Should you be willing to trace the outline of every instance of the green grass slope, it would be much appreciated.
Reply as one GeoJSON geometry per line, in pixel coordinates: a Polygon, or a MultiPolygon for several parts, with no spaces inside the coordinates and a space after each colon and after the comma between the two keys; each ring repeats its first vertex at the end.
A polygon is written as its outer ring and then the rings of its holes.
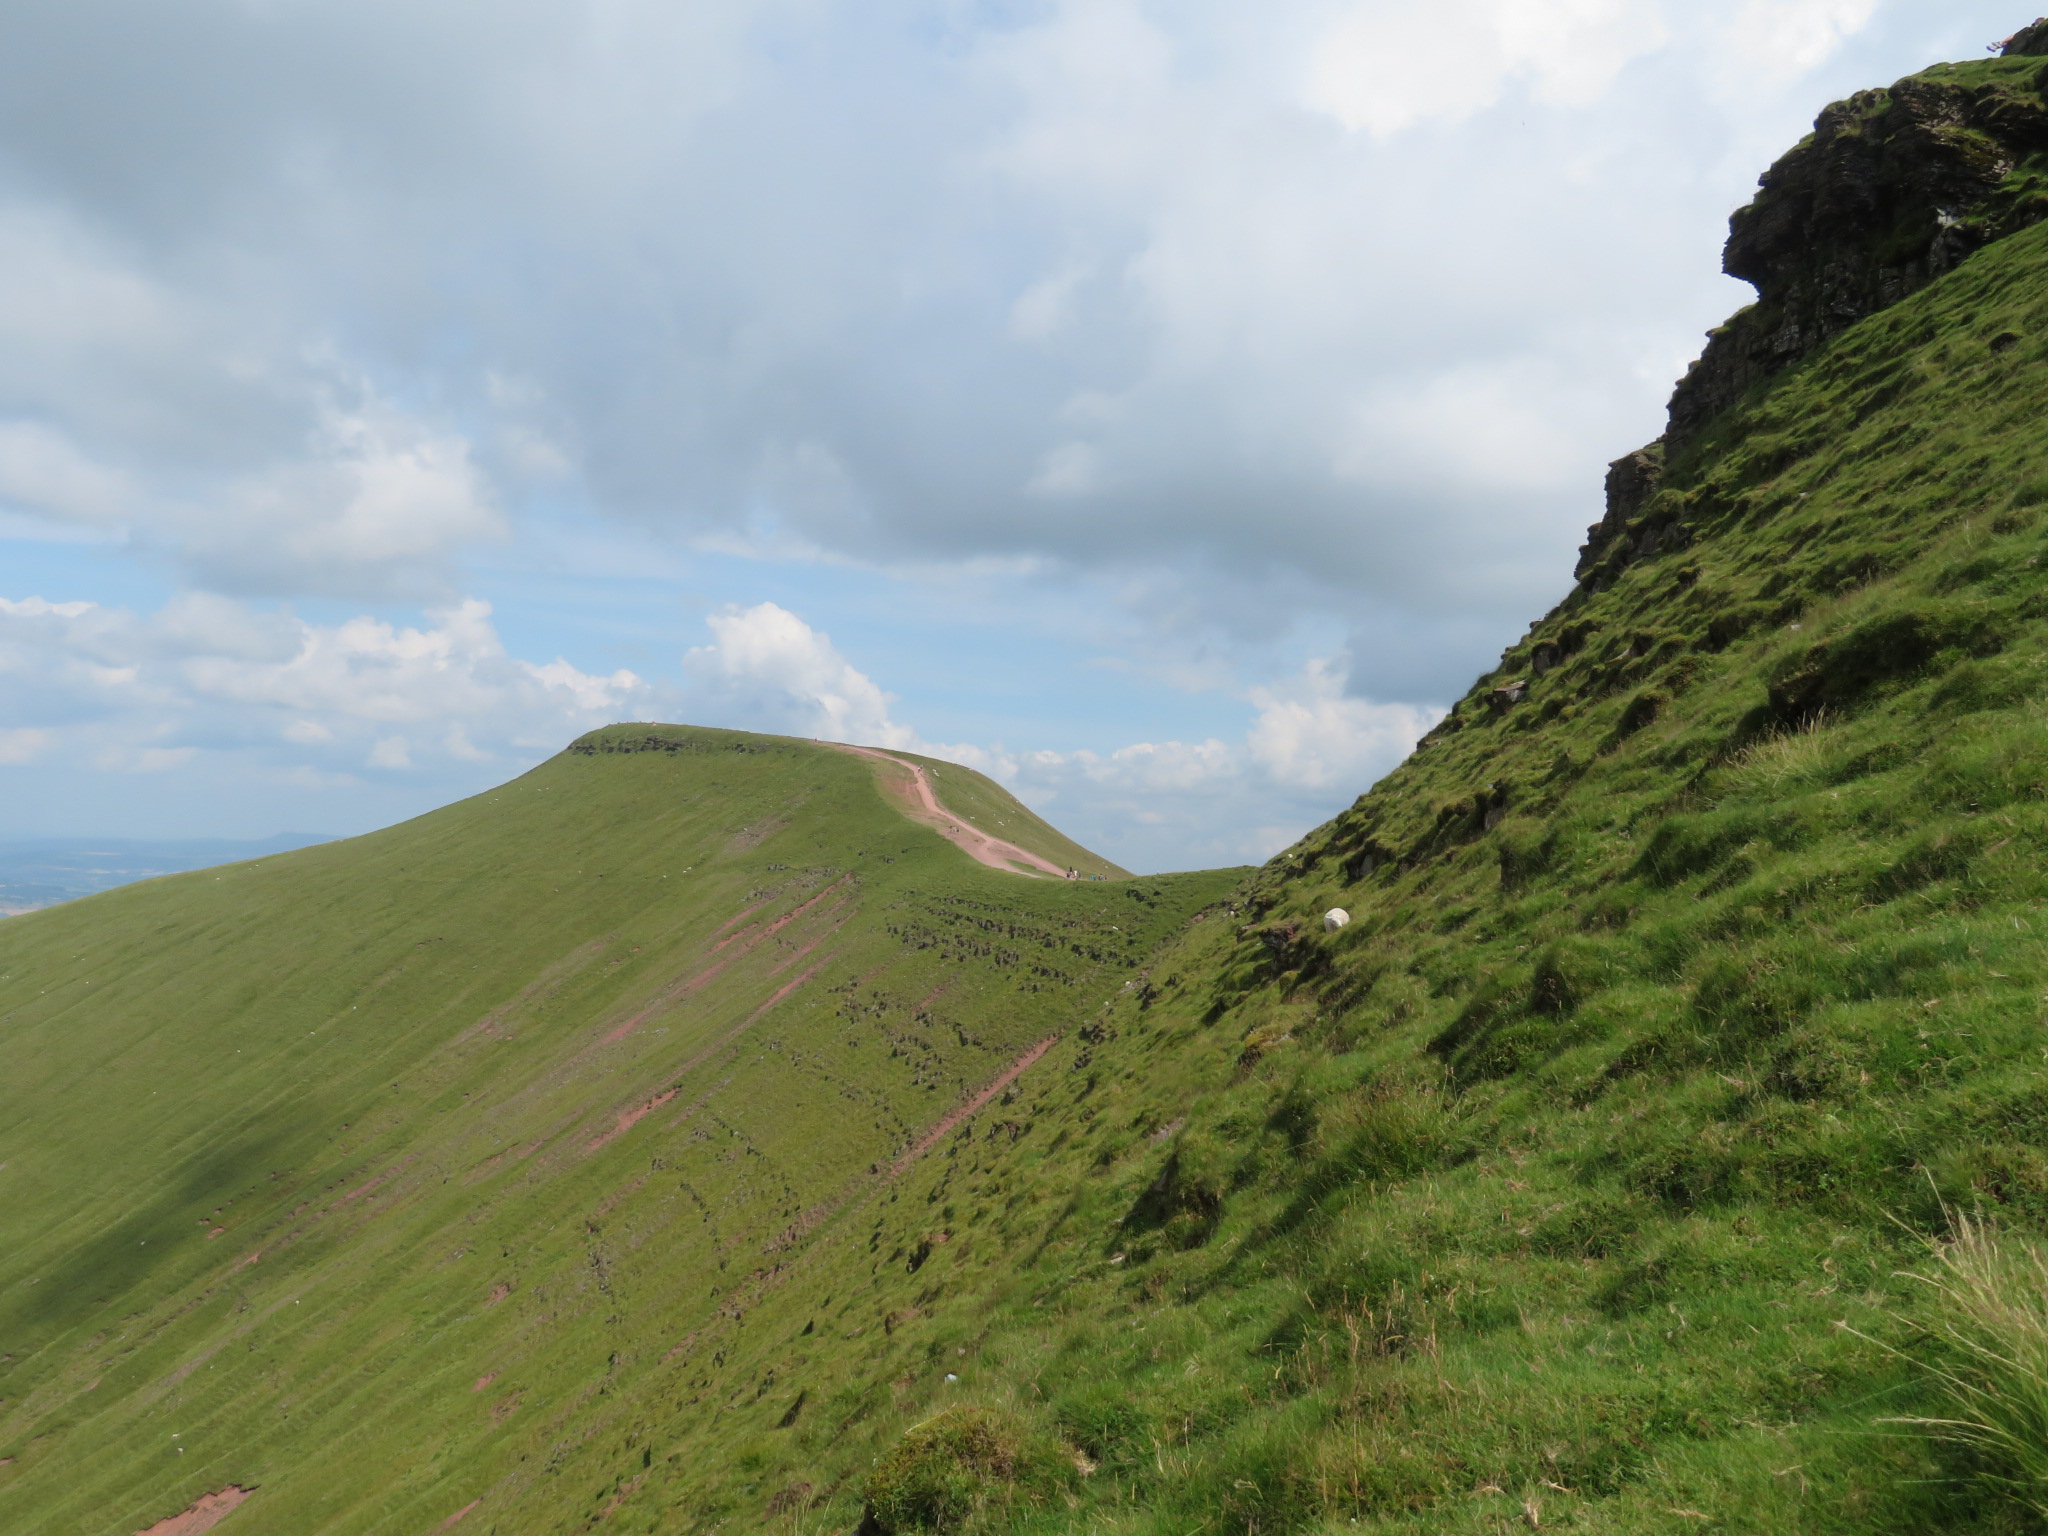
{"type": "MultiPolygon", "coordinates": [[[[971,1127],[878,1206],[864,1255],[796,1277],[733,1332],[711,1379],[727,1414],[680,1411],[644,1466],[622,1442],[587,1507],[643,1531],[1366,1532],[2011,1532],[2034,1526],[2000,1481],[2019,1469],[1892,1421],[1946,1412],[1929,1371],[1971,1367],[1944,1342],[1927,1246],[1967,1211],[2020,1240],[2048,1232],[2048,228],[2015,231],[1751,389],[1674,455],[1629,544],[1516,646],[1402,769],[1173,939],[1015,1086],[1010,1123],[971,1127]],[[1337,904],[1355,920],[1327,935],[1318,917],[1337,904]]],[[[2032,79],[2037,62],[2005,60],[1939,71],[1939,86],[2032,79]]]]}
{"type": "MultiPolygon", "coordinates": [[[[1326,1533],[2021,1532],[2033,1518],[2007,1491],[2023,1466],[1892,1422],[1945,1411],[1933,1371],[1975,1369],[1940,1331],[1942,1292],[1908,1277],[1963,1211],[2017,1242],[2048,1227],[2048,226],[2001,236],[1805,354],[1695,418],[1571,595],[1371,794],[1219,900],[1227,875],[1078,885],[987,872],[889,810],[860,760],[792,743],[631,727],[497,792],[371,839],[117,893],[0,926],[1,1529],[126,1533],[230,1485],[256,1489],[223,1532],[853,1532],[1326,1533]]],[[[1961,152],[1983,185],[2030,178],[1940,116],[1952,94],[1993,85],[1987,120],[2032,134],[2031,62],[1944,67],[1912,92],[1915,154],[1961,152]]],[[[1844,132],[1878,134],[1885,103],[1859,96],[1844,132]]]]}
{"type": "Polygon", "coordinates": [[[806,742],[640,725],[599,732],[514,783],[386,832],[255,862],[131,886],[0,925],[0,1531],[132,1533],[229,1486],[255,1490],[229,1527],[281,1532],[430,1530],[480,1500],[471,1528],[525,1532],[582,1529],[592,1492],[686,1426],[740,1411],[722,1390],[721,1364],[764,1299],[865,1249],[940,1125],[1008,1081],[1039,1043],[1094,1015],[1150,949],[1229,883],[1228,874],[1075,886],[987,871],[886,803],[866,762],[806,742]]]}

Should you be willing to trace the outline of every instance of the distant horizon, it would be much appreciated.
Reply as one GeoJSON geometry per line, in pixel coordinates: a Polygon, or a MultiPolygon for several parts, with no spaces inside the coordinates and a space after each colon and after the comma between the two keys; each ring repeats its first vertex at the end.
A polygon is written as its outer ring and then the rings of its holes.
{"type": "Polygon", "coordinates": [[[232,845],[237,846],[262,846],[277,842],[294,841],[303,844],[340,840],[345,834],[286,831],[262,837],[216,837],[202,836],[147,838],[117,837],[96,837],[91,834],[56,833],[26,837],[21,837],[0,833],[0,849],[18,849],[36,847],[66,847],[93,842],[104,843],[117,850],[152,847],[232,845]]]}
{"type": "Polygon", "coordinates": [[[0,835],[0,916],[20,916],[144,880],[228,864],[342,840],[331,835],[286,832],[256,839],[198,837],[153,839],[55,835],[22,839],[0,835]],[[93,865],[95,859],[120,861],[119,865],[93,865]]]}

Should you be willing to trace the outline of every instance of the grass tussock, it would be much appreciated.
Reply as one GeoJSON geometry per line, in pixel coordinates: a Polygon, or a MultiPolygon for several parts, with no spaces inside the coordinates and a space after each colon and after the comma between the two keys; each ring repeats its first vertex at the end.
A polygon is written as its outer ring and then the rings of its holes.
{"type": "Polygon", "coordinates": [[[1949,1237],[1934,1244],[1931,1268],[1909,1275],[1933,1292],[1933,1317],[1920,1323],[1927,1347],[1909,1355],[1947,1407],[1941,1414],[1895,1416],[1885,1422],[1910,1426],[1968,1452],[1971,1476],[2048,1519],[2048,1251],[2036,1240],[2000,1231],[1985,1220],[1954,1212],[1949,1237]]]}
{"type": "Polygon", "coordinates": [[[1075,1478],[1088,1463],[1050,1437],[1037,1433],[1014,1413],[982,1404],[951,1407],[910,1428],[877,1465],[864,1484],[866,1503],[859,1531],[864,1536],[909,1536],[913,1533],[948,1533],[974,1527],[1002,1526],[1013,1512],[1032,1507],[1075,1478]]]}

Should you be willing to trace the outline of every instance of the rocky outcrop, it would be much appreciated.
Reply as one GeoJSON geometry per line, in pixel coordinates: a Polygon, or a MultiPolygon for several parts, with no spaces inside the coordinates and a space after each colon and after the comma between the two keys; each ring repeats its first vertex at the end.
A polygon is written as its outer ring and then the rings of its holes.
{"type": "MultiPolygon", "coordinates": [[[[1573,572],[1582,590],[1601,591],[1629,564],[1687,543],[1690,531],[1660,495],[1666,472],[1719,416],[1756,386],[1792,366],[1849,326],[1898,302],[1991,243],[2048,217],[2048,67],[2027,75],[1997,64],[1947,65],[1826,107],[1809,136],[1766,171],[1754,200],[1732,217],[1723,270],[1754,285],[1759,298],[1710,335],[1704,352],[1674,390],[1664,437],[1609,466],[1604,517],[1590,527],[1573,572]]],[[[2000,45],[2004,58],[2048,57],[2048,19],[2043,17],[2000,45]]]]}
{"type": "Polygon", "coordinates": [[[2000,49],[2002,56],[2048,56],[2048,18],[2041,18],[2007,39],[2000,49]]]}
{"type": "Polygon", "coordinates": [[[1573,576],[1583,581],[1611,551],[1617,537],[1627,531],[1662,483],[1664,464],[1664,444],[1660,441],[1614,461],[1609,467],[1605,484],[1605,513],[1602,519],[1589,527],[1586,541],[1580,549],[1573,576]]]}
{"type": "MultiPolygon", "coordinates": [[[[1717,330],[1672,397],[1666,443],[1672,455],[1683,451],[1710,422],[1757,384],[1790,366],[1838,333],[1949,271],[1976,249],[2048,215],[2048,200],[2014,174],[2029,157],[2048,150],[2048,111],[2035,81],[2013,82],[2009,70],[1985,79],[1986,65],[1940,69],[1829,106],[1819,117],[1813,133],[1765,173],[1756,199],[1732,218],[1723,269],[1757,287],[1758,301],[1717,330]]],[[[2005,46],[2008,54],[2048,53],[2048,20],[2020,32],[2005,46]]]]}

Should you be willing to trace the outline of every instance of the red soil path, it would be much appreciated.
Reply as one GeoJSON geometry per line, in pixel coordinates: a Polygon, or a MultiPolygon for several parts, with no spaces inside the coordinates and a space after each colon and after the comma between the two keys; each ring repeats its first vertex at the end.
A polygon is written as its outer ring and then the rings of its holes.
{"type": "Polygon", "coordinates": [[[973,1097],[950,1112],[938,1122],[906,1153],[894,1164],[888,1175],[889,1181],[899,1177],[916,1161],[965,1121],[985,1107],[1042,1057],[1061,1038],[1054,1034],[1037,1043],[1015,1060],[1005,1071],[973,1097]]]}
{"type": "MultiPolygon", "coordinates": [[[[699,990],[717,976],[734,960],[747,953],[825,900],[846,883],[847,877],[842,876],[790,911],[765,924],[756,924],[732,933],[711,946],[713,954],[737,942],[740,948],[702,971],[666,989],[653,1002],[606,1033],[602,1039],[607,1045],[622,1040],[641,1024],[678,1000],[699,990]]],[[[719,931],[723,933],[768,903],[764,901],[756,904],[732,919],[719,931]]],[[[845,897],[841,896],[833,907],[843,904],[845,897]]]]}
{"type": "Polygon", "coordinates": [[[253,1490],[231,1485],[219,1492],[203,1495],[187,1510],[138,1532],[135,1536],[197,1536],[210,1530],[249,1497],[253,1490]]]}
{"type": "MultiPolygon", "coordinates": [[[[812,1207],[795,1223],[765,1245],[761,1252],[768,1257],[791,1248],[812,1232],[843,1215],[856,1210],[903,1175],[909,1168],[966,1120],[983,1109],[1045,1055],[1060,1037],[1056,1034],[1038,1042],[1013,1061],[997,1078],[941,1119],[887,1170],[855,1180],[855,1187],[839,1197],[812,1207]]],[[[734,1298],[721,1306],[716,1318],[738,1322],[769,1293],[788,1283],[822,1249],[815,1248],[750,1275],[734,1298]]],[[[685,1336],[664,1354],[664,1361],[672,1361],[694,1348],[710,1323],[685,1336]]]]}
{"type": "Polygon", "coordinates": [[[905,770],[912,776],[906,785],[899,780],[896,786],[910,805],[910,818],[932,827],[981,864],[1012,873],[1022,873],[1016,865],[1063,879],[1068,871],[1048,860],[978,829],[947,810],[937,798],[923,766],[878,749],[839,743],[820,743],[905,770]]]}
{"type": "MultiPolygon", "coordinates": [[[[816,976],[831,960],[829,955],[811,968],[787,982],[738,1024],[702,1048],[673,1073],[674,1078],[681,1079],[731,1043],[772,1009],[816,976]]],[[[682,1085],[678,1083],[648,1100],[617,1112],[615,1125],[587,1142],[582,1150],[585,1155],[595,1152],[629,1130],[648,1115],[676,1098],[682,1085]]]]}

